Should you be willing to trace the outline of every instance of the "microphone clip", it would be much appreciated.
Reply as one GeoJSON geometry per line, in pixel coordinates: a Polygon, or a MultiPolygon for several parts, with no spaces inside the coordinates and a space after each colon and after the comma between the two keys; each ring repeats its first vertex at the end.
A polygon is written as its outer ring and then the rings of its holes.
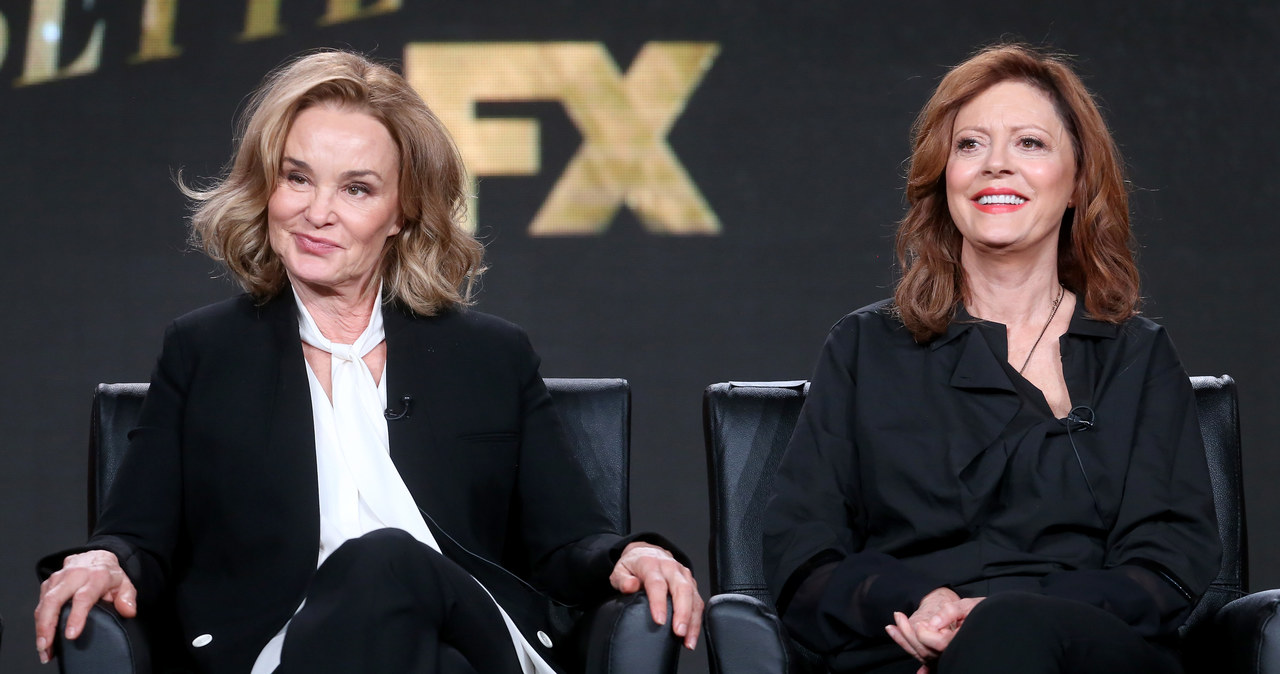
{"type": "Polygon", "coordinates": [[[1095,414],[1093,409],[1087,406],[1081,405],[1070,410],[1065,420],[1068,429],[1074,431],[1084,431],[1093,428],[1095,424],[1095,414]]]}
{"type": "Polygon", "coordinates": [[[401,409],[398,411],[394,411],[389,407],[384,410],[384,417],[388,420],[398,420],[409,416],[411,410],[412,400],[411,396],[406,396],[401,397],[401,409]]]}

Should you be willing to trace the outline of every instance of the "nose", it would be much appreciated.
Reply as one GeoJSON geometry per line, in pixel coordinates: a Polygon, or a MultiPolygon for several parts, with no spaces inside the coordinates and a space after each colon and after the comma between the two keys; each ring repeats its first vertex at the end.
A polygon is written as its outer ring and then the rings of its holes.
{"type": "Polygon", "coordinates": [[[1001,143],[993,143],[984,158],[983,171],[985,175],[1006,174],[1013,174],[1012,164],[1009,161],[1009,150],[1007,146],[1001,143]]]}
{"type": "Polygon", "coordinates": [[[318,189],[311,192],[308,203],[303,215],[307,222],[313,226],[318,228],[332,223],[334,216],[332,208],[332,196],[328,190],[318,189]]]}

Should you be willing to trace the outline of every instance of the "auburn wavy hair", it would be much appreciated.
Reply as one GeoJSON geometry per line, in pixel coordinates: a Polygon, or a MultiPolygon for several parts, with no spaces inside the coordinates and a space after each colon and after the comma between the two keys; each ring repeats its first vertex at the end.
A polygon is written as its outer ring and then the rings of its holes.
{"type": "Polygon", "coordinates": [[[251,97],[239,123],[236,148],[222,178],[205,189],[193,188],[178,180],[180,189],[192,200],[191,243],[225,266],[231,276],[261,303],[280,293],[288,282],[283,263],[268,243],[267,203],[279,180],[286,136],[300,111],[319,105],[330,105],[369,114],[385,125],[398,149],[400,170],[398,178],[399,206],[403,221],[401,232],[389,238],[380,262],[385,301],[397,300],[419,314],[431,315],[446,309],[471,304],[474,287],[484,270],[482,244],[460,226],[466,209],[465,172],[461,157],[445,127],[408,82],[392,69],[356,53],[328,50],[305,54],[271,71],[251,97]]]}
{"type": "Polygon", "coordinates": [[[1126,182],[1121,157],[1094,99],[1064,57],[1019,44],[1002,43],[984,48],[946,74],[912,126],[913,147],[906,187],[908,210],[897,230],[896,251],[902,274],[895,289],[895,310],[917,342],[925,343],[944,333],[967,293],[965,274],[960,261],[962,238],[949,212],[944,175],[950,154],[954,119],[960,108],[995,84],[1008,81],[1024,82],[1047,94],[1071,138],[1077,166],[1071,206],[1065,212],[1058,240],[1058,271],[1060,282],[1082,299],[1091,318],[1118,324],[1139,312],[1139,278],[1133,255],[1126,182]]]}

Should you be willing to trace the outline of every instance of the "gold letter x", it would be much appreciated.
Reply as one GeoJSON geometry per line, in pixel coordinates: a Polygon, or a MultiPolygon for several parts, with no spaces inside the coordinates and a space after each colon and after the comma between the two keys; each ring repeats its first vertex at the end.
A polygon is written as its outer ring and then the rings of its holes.
{"type": "MultiPolygon", "coordinates": [[[[476,118],[476,101],[500,102],[558,100],[582,134],[583,142],[530,225],[531,235],[596,235],[606,230],[622,203],[637,214],[649,232],[666,234],[718,234],[721,225],[666,141],[666,135],[719,51],[715,43],[649,43],[639,52],[625,78],[601,43],[472,43],[464,44],[414,44],[406,47],[405,74],[450,129],[473,175],[533,175],[540,169],[536,120],[476,118]]],[[[468,225],[474,232],[475,210],[473,201],[468,225]]]]}

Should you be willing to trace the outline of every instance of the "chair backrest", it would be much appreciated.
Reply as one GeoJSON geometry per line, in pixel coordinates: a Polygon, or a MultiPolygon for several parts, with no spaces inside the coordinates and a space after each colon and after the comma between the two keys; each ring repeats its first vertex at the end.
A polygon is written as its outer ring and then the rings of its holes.
{"type": "MultiPolygon", "coordinates": [[[[773,487],[773,478],[788,443],[809,386],[805,381],[731,382],[711,385],[704,394],[704,424],[710,488],[711,532],[711,584],[713,593],[740,593],[757,597],[772,607],[761,559],[761,515],[773,487]]],[[[1192,378],[1223,545],[1221,572],[1183,626],[1184,634],[1231,600],[1244,595],[1247,588],[1247,551],[1240,454],[1239,422],[1235,381],[1229,376],[1192,378]]]]}
{"type": "Polygon", "coordinates": [[[773,487],[773,478],[791,436],[808,389],[808,382],[801,380],[770,382],[733,382],[714,384],[704,394],[704,429],[707,455],[711,522],[710,559],[712,594],[737,593],[753,596],[773,607],[773,601],[766,584],[761,552],[761,517],[773,487]]]}
{"type": "Polygon", "coordinates": [[[630,532],[629,489],[630,429],[630,384],[624,379],[584,378],[549,378],[544,380],[551,394],[570,444],[610,521],[619,532],[630,532]]]}
{"type": "Polygon", "coordinates": [[[1198,419],[1204,441],[1222,548],[1222,561],[1219,573],[1184,624],[1182,631],[1184,637],[1218,612],[1225,604],[1246,594],[1248,590],[1248,551],[1241,455],[1241,448],[1237,388],[1234,380],[1228,375],[1191,377],[1196,396],[1198,419]]]}
{"type": "MultiPolygon", "coordinates": [[[[549,379],[545,380],[575,455],[581,463],[606,514],[619,532],[628,532],[630,528],[629,495],[630,423],[630,385],[625,379],[549,379]]],[[[128,445],[128,433],[135,427],[148,387],[145,383],[99,384],[94,395],[90,428],[88,486],[88,526],[92,531],[128,445]]]]}
{"type": "Polygon", "coordinates": [[[95,390],[91,412],[88,460],[88,503],[87,522],[90,535],[94,529],[98,516],[105,505],[107,497],[128,446],[128,434],[136,425],[148,387],[147,383],[117,383],[113,384],[99,384],[95,390]]]}

